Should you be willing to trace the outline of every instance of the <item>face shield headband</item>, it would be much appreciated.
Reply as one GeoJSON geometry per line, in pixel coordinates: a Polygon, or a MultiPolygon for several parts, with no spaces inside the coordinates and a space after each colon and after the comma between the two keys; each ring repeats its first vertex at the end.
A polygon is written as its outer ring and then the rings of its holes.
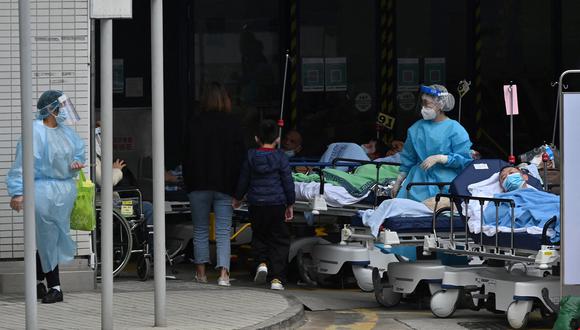
{"type": "Polygon", "coordinates": [[[69,97],[64,94],[62,94],[59,98],[46,106],[38,110],[39,115],[43,118],[50,114],[56,117],[64,119],[65,123],[69,124],[73,124],[81,119],[80,118],[73,103],[72,102],[69,97]],[[59,114],[55,114],[56,111],[59,114]]]}

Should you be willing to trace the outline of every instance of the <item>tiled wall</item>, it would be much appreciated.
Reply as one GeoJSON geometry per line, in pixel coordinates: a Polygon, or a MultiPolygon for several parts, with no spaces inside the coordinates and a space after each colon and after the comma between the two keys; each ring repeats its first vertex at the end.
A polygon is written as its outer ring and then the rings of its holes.
{"type": "MultiPolygon", "coordinates": [[[[62,90],[72,99],[81,118],[74,128],[84,139],[89,153],[89,136],[90,44],[90,22],[88,14],[89,0],[31,0],[32,42],[33,106],[42,92],[48,89],[62,90]]],[[[22,215],[12,211],[9,206],[9,197],[6,190],[6,174],[10,167],[15,153],[15,148],[20,136],[21,118],[20,96],[18,0],[0,0],[0,259],[23,258],[23,220],[22,215]]],[[[90,255],[90,234],[85,232],[71,232],[78,245],[77,255],[90,255]]]]}

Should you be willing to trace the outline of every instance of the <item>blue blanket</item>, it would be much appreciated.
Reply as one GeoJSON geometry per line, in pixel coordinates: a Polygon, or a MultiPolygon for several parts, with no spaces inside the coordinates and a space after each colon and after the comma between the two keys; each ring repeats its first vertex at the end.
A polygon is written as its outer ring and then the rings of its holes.
{"type": "MultiPolygon", "coordinates": [[[[552,242],[558,242],[560,239],[560,196],[530,188],[526,189],[519,189],[511,192],[496,194],[494,198],[502,198],[514,200],[516,206],[515,211],[515,229],[532,227],[543,228],[547,221],[556,215],[557,219],[554,227],[555,235],[551,237],[552,242]]],[[[499,226],[507,227],[511,227],[511,210],[508,203],[501,203],[499,206],[499,226]]],[[[495,203],[489,203],[489,206],[484,209],[484,224],[490,226],[495,226],[496,212],[496,208],[495,203]]]]}

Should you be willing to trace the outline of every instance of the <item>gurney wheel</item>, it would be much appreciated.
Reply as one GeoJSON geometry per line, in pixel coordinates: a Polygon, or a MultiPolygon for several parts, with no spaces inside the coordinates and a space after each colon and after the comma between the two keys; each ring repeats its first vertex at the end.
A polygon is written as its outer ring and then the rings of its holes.
{"type": "Polygon", "coordinates": [[[311,269],[317,269],[313,264],[312,257],[301,249],[297,253],[296,258],[298,273],[301,279],[306,283],[311,286],[316,286],[319,284],[312,278],[311,273],[311,269]]]}
{"type": "Polygon", "coordinates": [[[385,307],[389,308],[395,306],[399,304],[402,296],[402,294],[400,293],[393,292],[392,285],[388,285],[388,283],[383,283],[383,280],[386,276],[386,271],[383,275],[383,279],[382,280],[378,268],[374,267],[372,272],[373,284],[375,296],[376,301],[385,307]]]}
{"type": "Polygon", "coordinates": [[[440,290],[435,293],[431,298],[430,303],[430,308],[433,315],[439,318],[446,318],[451,317],[454,313],[456,309],[460,291],[459,289],[449,289],[445,290],[440,290]]]}
{"type": "Polygon", "coordinates": [[[532,309],[533,305],[533,300],[520,300],[512,302],[509,306],[506,314],[509,325],[514,329],[522,329],[526,328],[530,313],[532,309]]]}
{"type": "Polygon", "coordinates": [[[151,270],[151,261],[149,257],[141,256],[140,256],[138,260],[137,267],[137,274],[140,280],[142,281],[146,281],[149,279],[151,270]]]}

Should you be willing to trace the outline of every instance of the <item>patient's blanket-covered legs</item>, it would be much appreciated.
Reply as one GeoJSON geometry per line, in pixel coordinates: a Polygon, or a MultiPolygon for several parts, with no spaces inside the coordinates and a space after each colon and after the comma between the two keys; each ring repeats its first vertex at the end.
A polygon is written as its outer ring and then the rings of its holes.
{"type": "Polygon", "coordinates": [[[372,234],[377,237],[379,232],[380,226],[384,223],[385,219],[397,217],[417,217],[432,216],[434,212],[424,204],[413,200],[398,198],[383,201],[377,209],[373,210],[369,210],[359,211],[359,214],[362,218],[363,224],[371,229],[372,234]]]}

